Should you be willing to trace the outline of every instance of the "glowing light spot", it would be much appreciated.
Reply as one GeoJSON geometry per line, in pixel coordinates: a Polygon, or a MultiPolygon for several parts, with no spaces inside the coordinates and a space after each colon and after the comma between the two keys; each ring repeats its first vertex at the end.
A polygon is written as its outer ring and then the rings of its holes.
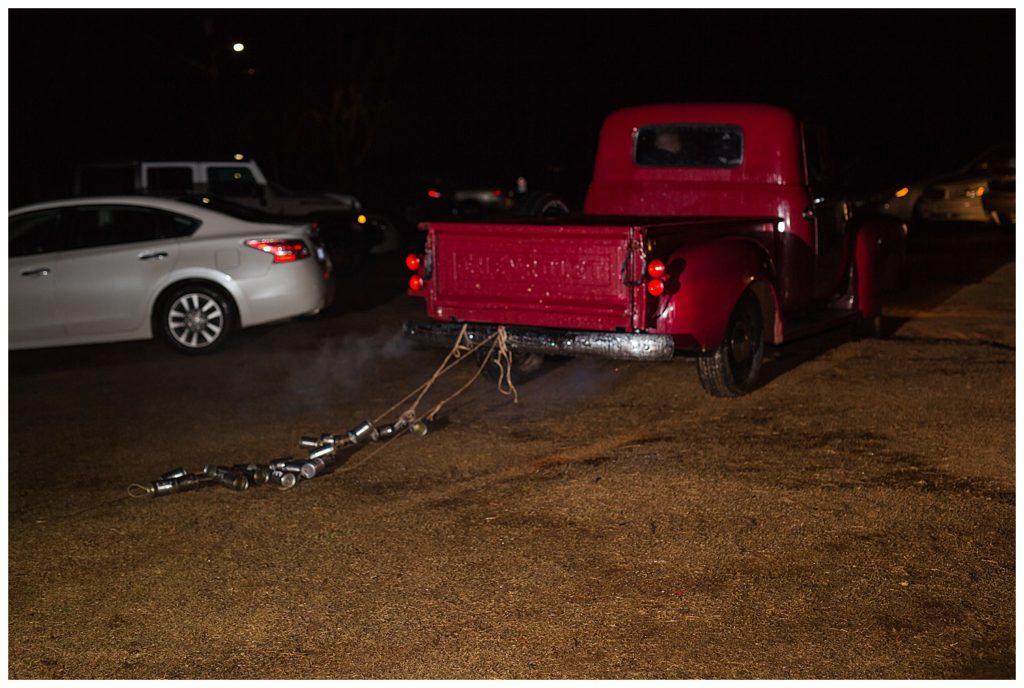
{"type": "Polygon", "coordinates": [[[366,216],[362,214],[359,214],[357,218],[357,223],[361,225],[366,224],[367,220],[366,216]]]}
{"type": "Polygon", "coordinates": [[[895,192],[895,197],[900,198],[906,197],[909,193],[909,188],[904,187],[895,192]]]}
{"type": "Polygon", "coordinates": [[[239,53],[244,51],[245,50],[245,46],[243,43],[239,42],[234,44],[233,44],[232,48],[234,52],[235,52],[239,53]]]}
{"type": "Polygon", "coordinates": [[[241,161],[244,159],[244,155],[241,153],[237,153],[233,156],[235,161],[241,161]]]}

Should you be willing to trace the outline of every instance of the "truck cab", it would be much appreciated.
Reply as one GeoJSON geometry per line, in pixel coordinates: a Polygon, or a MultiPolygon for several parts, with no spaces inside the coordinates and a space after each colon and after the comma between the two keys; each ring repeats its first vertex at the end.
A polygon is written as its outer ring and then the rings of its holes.
{"type": "Polygon", "coordinates": [[[826,193],[828,162],[819,129],[806,130],[789,110],[765,105],[698,104],[631,108],[617,112],[607,119],[601,134],[593,179],[584,205],[585,214],[669,217],[778,217],[780,246],[775,259],[786,264],[779,274],[778,296],[782,310],[795,313],[819,305],[834,297],[845,277],[849,249],[849,206],[843,198],[826,193]]]}

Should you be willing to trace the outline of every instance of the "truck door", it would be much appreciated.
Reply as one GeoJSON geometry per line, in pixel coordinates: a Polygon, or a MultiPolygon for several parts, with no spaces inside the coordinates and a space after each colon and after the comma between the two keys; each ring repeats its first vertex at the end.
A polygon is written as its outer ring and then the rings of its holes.
{"type": "Polygon", "coordinates": [[[847,228],[849,217],[848,205],[845,200],[836,198],[814,199],[812,209],[816,240],[816,248],[814,298],[818,301],[829,299],[841,289],[847,274],[848,254],[848,245],[847,228]]]}
{"type": "Polygon", "coordinates": [[[846,276],[849,257],[847,228],[849,219],[849,205],[836,191],[838,185],[834,175],[827,137],[824,129],[810,124],[804,128],[805,161],[807,182],[809,189],[809,205],[804,211],[804,217],[813,223],[815,235],[815,261],[813,297],[816,302],[827,301],[841,289],[846,276]]]}

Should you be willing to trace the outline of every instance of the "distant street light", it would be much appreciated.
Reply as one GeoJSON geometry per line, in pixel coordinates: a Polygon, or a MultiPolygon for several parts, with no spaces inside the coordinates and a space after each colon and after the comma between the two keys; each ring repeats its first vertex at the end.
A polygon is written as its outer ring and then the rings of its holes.
{"type": "Polygon", "coordinates": [[[245,49],[245,45],[241,42],[233,44],[232,48],[234,52],[238,52],[239,53],[244,51],[245,49]]]}

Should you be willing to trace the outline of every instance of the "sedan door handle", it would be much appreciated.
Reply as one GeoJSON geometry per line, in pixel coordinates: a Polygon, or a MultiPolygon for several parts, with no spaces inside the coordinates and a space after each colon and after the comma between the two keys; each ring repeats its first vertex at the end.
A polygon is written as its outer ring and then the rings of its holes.
{"type": "Polygon", "coordinates": [[[41,277],[48,276],[51,272],[49,268],[40,268],[38,269],[25,271],[21,273],[22,276],[41,277]]]}
{"type": "Polygon", "coordinates": [[[150,260],[162,260],[168,257],[168,254],[165,252],[156,252],[152,253],[145,253],[139,255],[139,259],[147,261],[150,260]]]}

